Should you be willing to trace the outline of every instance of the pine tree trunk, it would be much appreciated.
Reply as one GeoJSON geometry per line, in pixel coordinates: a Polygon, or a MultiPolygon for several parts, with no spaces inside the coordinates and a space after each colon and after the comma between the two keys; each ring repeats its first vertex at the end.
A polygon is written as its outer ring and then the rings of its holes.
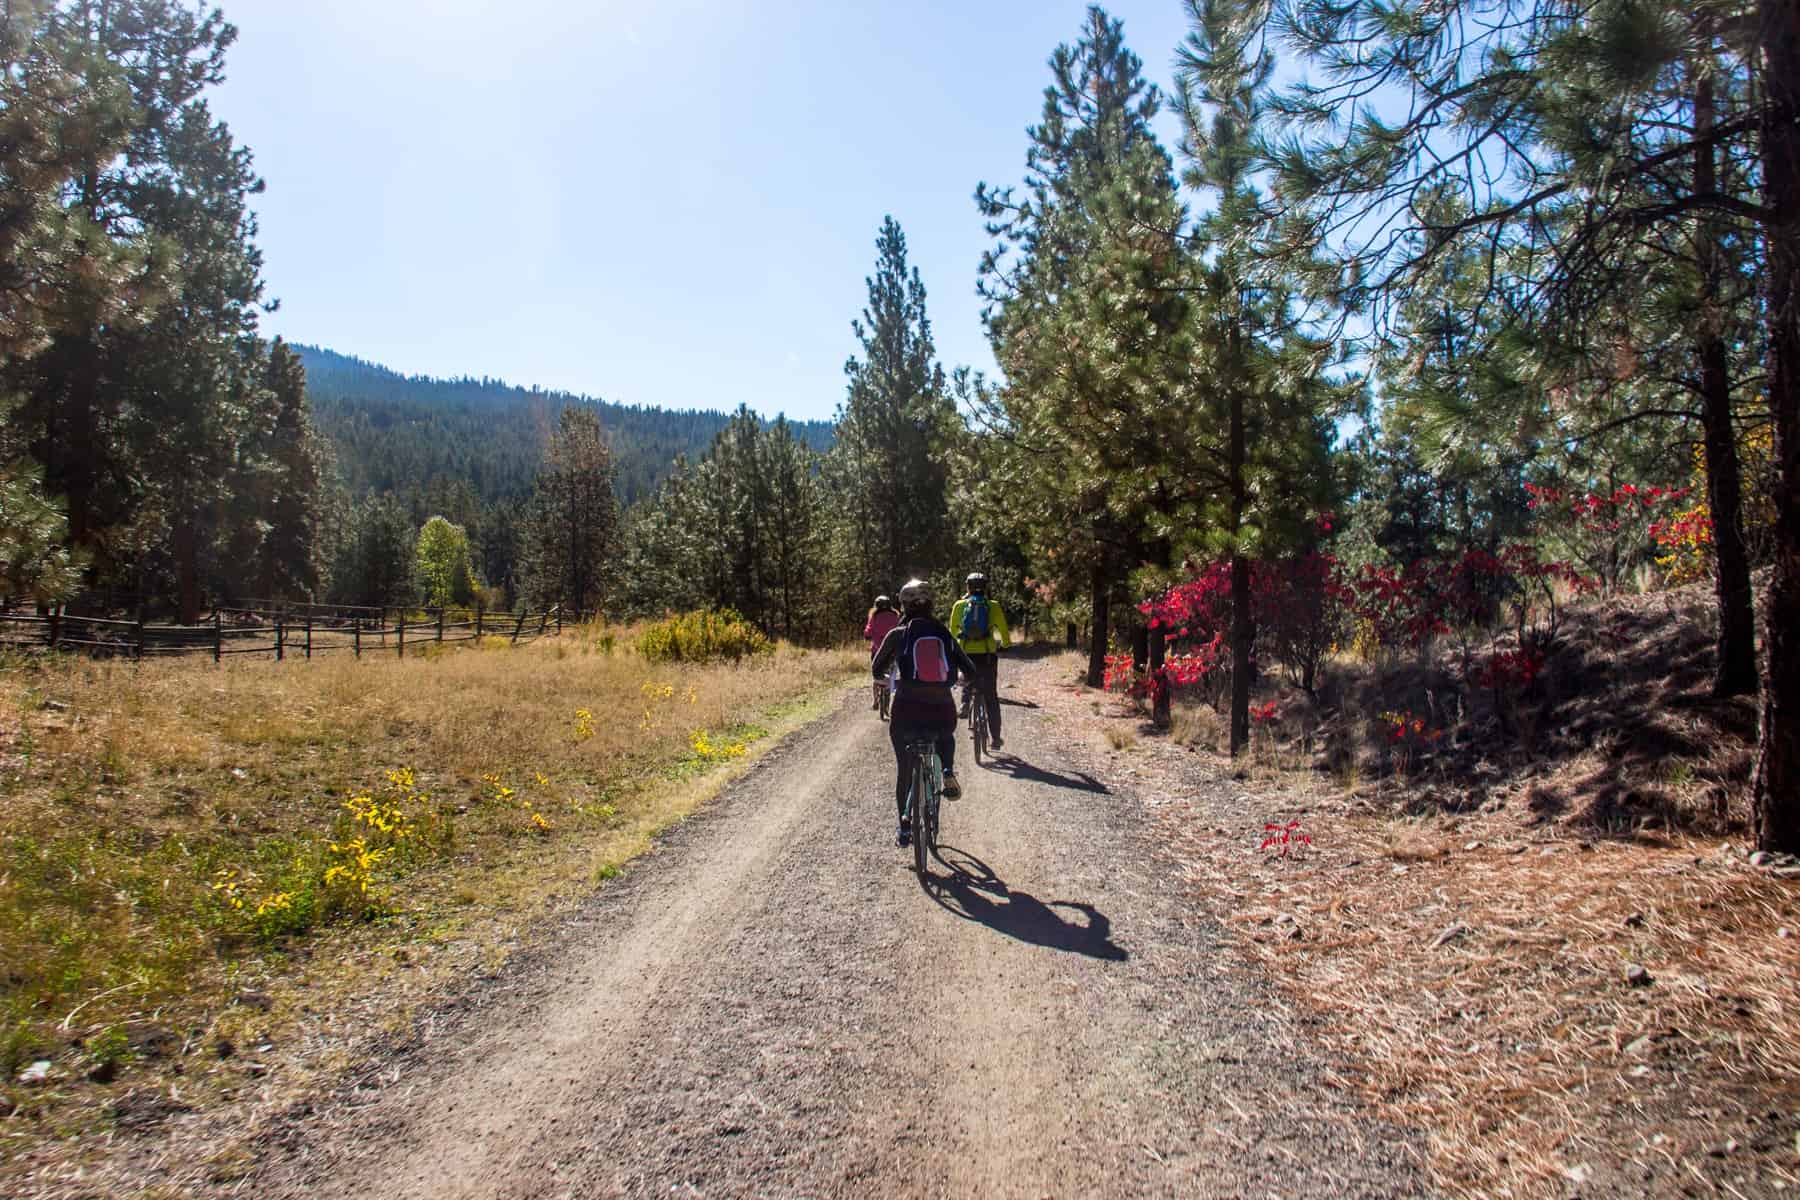
{"type": "Polygon", "coordinates": [[[201,602],[197,556],[198,536],[194,520],[191,515],[184,514],[178,518],[172,533],[172,551],[175,562],[179,607],[179,624],[190,625],[198,623],[201,602]]]}
{"type": "Polygon", "coordinates": [[[1778,481],[1775,497],[1775,562],[1764,612],[1765,654],[1763,665],[1759,755],[1752,798],[1758,848],[1780,852],[1800,852],[1800,0],[1759,0],[1758,13],[1766,95],[1762,129],[1763,202],[1770,212],[1766,228],[1768,271],[1769,396],[1778,481]]]}
{"type": "Polygon", "coordinates": [[[1152,679],[1152,720],[1155,727],[1166,729],[1171,725],[1171,701],[1164,669],[1166,654],[1166,632],[1160,624],[1148,632],[1148,664],[1152,679]]]}
{"type": "Polygon", "coordinates": [[[1097,566],[1093,569],[1091,579],[1092,629],[1086,682],[1088,687],[1099,688],[1104,685],[1105,673],[1105,660],[1108,643],[1108,628],[1110,591],[1103,568],[1097,566]]]}
{"type": "Polygon", "coordinates": [[[1251,681],[1251,645],[1253,638],[1253,627],[1250,618],[1250,559],[1241,553],[1231,556],[1231,581],[1232,615],[1231,619],[1232,685],[1229,751],[1234,758],[1249,742],[1249,697],[1251,681]]]}
{"type": "MultiPolygon", "coordinates": [[[[1718,225],[1710,219],[1702,219],[1697,232],[1697,249],[1706,301],[1695,343],[1699,365],[1708,503],[1712,515],[1717,562],[1719,633],[1713,695],[1721,697],[1752,693],[1757,689],[1752,585],[1742,529],[1740,472],[1733,423],[1727,346],[1723,334],[1719,295],[1722,272],[1718,225]]],[[[1695,136],[1704,137],[1713,126],[1714,92],[1709,62],[1695,88],[1695,136]]],[[[1716,192],[1716,147],[1706,146],[1697,151],[1694,191],[1701,196],[1716,192]]]]}
{"type": "MultiPolygon", "coordinates": [[[[1229,753],[1234,759],[1249,742],[1249,716],[1251,623],[1250,612],[1250,565],[1240,543],[1249,499],[1246,477],[1247,449],[1244,395],[1241,386],[1232,392],[1230,400],[1228,462],[1230,497],[1230,531],[1233,543],[1231,562],[1231,627],[1232,667],[1229,753]]],[[[1233,360],[1242,363],[1242,353],[1235,331],[1232,337],[1233,360]]]]}

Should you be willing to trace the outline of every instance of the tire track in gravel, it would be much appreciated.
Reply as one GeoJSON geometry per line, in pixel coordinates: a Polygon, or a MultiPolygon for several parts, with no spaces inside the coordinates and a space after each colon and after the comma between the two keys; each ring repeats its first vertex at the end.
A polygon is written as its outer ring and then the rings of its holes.
{"type": "Polygon", "coordinates": [[[946,804],[943,856],[923,887],[892,840],[891,751],[859,688],[832,714],[790,740],[533,950],[425,1025],[433,1036],[362,1073],[361,1082],[272,1136],[251,1191],[258,1195],[425,1197],[767,1196],[1422,1195],[1407,1136],[1381,1126],[1324,1083],[1266,986],[1172,890],[1140,804],[1070,767],[1055,725],[1034,707],[1008,706],[1008,754],[989,764],[960,763],[966,798],[946,804]]]}

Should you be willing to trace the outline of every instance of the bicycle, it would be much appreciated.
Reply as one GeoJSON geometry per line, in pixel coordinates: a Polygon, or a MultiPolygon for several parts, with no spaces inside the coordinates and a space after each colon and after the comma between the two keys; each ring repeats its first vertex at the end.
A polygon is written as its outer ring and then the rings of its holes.
{"type": "Polygon", "coordinates": [[[912,825],[912,840],[917,874],[922,878],[928,873],[929,857],[937,849],[940,807],[943,785],[943,773],[935,739],[919,739],[908,743],[907,750],[913,764],[912,781],[907,800],[908,815],[912,825]]]}
{"type": "Polygon", "coordinates": [[[988,719],[987,699],[984,690],[978,683],[970,687],[969,725],[974,747],[974,755],[977,765],[981,762],[983,755],[987,753],[990,739],[988,719]]]}
{"type": "Polygon", "coordinates": [[[879,719],[883,721],[889,720],[895,684],[893,672],[891,670],[889,675],[874,682],[879,719]]]}

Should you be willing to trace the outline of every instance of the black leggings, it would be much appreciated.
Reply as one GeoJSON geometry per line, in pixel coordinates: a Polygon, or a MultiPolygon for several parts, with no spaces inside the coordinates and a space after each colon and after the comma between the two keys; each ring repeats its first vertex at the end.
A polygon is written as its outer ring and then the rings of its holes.
{"type": "Polygon", "coordinates": [[[935,738],[939,757],[946,772],[953,771],[957,724],[953,716],[948,719],[928,722],[892,720],[889,725],[890,735],[896,758],[896,780],[895,793],[897,814],[904,816],[911,782],[911,761],[906,748],[910,742],[924,738],[935,738]]]}

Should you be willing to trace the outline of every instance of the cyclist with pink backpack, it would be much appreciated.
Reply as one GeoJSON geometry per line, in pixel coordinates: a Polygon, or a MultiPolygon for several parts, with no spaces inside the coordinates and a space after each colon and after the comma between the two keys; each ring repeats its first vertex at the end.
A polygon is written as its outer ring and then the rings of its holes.
{"type": "Polygon", "coordinates": [[[966,679],[974,678],[975,667],[946,626],[931,615],[932,593],[928,583],[914,578],[900,592],[902,623],[886,635],[871,664],[875,679],[883,678],[891,665],[897,665],[899,678],[889,726],[896,762],[896,806],[899,816],[898,845],[910,845],[912,831],[906,813],[909,775],[906,746],[919,738],[934,738],[944,771],[943,796],[951,800],[962,794],[954,771],[957,707],[951,692],[959,674],[966,679]]]}

